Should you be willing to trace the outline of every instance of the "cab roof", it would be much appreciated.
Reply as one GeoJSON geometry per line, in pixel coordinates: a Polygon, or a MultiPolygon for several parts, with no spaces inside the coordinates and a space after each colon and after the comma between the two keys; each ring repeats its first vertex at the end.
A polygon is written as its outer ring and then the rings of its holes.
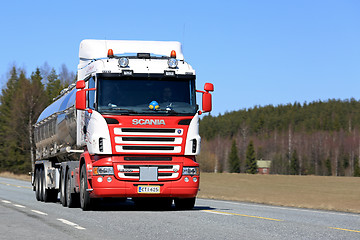
{"type": "Polygon", "coordinates": [[[170,57],[171,51],[174,50],[176,51],[176,58],[179,60],[184,60],[184,57],[182,51],[181,43],[176,41],[140,41],[118,40],[100,40],[86,39],[81,41],[79,49],[79,56],[80,60],[89,60],[103,58],[107,58],[108,49],[112,49],[115,56],[116,55],[121,55],[139,53],[148,53],[156,55],[165,56],[170,57]]]}

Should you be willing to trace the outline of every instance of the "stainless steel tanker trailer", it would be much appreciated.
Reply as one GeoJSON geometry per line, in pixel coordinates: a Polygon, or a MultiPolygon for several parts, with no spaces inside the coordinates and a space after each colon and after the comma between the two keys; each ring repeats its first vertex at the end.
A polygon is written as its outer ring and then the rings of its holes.
{"type": "Polygon", "coordinates": [[[195,70],[185,61],[180,42],[129,41],[107,40],[83,40],[80,45],[77,82],[62,91],[59,97],[41,113],[35,125],[36,161],[31,178],[37,201],[57,201],[59,191],[61,204],[72,208],[79,203],[83,211],[91,208],[96,198],[132,198],[136,203],[159,202],[170,207],[174,201],[177,208],[190,209],[194,207],[200,179],[199,165],[196,161],[196,155],[200,153],[199,114],[211,111],[211,91],[215,90],[211,83],[206,83],[203,91],[195,88],[195,70]],[[202,93],[202,110],[199,110],[196,100],[196,92],[202,93]]]}
{"type": "MultiPolygon", "coordinates": [[[[39,117],[35,126],[34,138],[36,145],[36,157],[35,170],[33,176],[33,186],[36,193],[36,199],[42,201],[56,201],[60,189],[60,201],[65,204],[67,200],[63,199],[65,192],[66,170],[78,167],[79,155],[85,151],[78,148],[76,143],[77,133],[77,124],[75,103],[76,97],[76,91],[75,84],[71,84],[68,88],[63,90],[59,98],[44,110],[39,117]]],[[[72,188],[69,185],[69,190],[72,188]]]]}

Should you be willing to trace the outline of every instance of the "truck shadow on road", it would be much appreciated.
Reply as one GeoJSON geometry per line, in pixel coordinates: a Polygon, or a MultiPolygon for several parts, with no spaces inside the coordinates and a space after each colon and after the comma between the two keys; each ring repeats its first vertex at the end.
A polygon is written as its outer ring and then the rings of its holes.
{"type": "Polygon", "coordinates": [[[213,210],[215,209],[208,206],[203,206],[195,205],[194,209],[188,210],[180,209],[176,208],[174,204],[170,206],[164,206],[157,204],[150,204],[152,203],[146,204],[138,205],[134,203],[131,199],[123,200],[110,199],[103,200],[105,199],[99,199],[95,202],[94,202],[93,206],[90,211],[100,211],[104,212],[109,211],[196,211],[209,210],[213,210]]]}

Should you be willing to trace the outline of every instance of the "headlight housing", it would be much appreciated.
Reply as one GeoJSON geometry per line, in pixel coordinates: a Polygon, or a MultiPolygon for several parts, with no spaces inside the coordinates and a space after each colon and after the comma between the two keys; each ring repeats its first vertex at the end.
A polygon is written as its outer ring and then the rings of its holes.
{"type": "Polygon", "coordinates": [[[114,172],[113,167],[93,167],[93,175],[114,175],[114,172]]]}
{"type": "Polygon", "coordinates": [[[177,67],[178,63],[177,59],[173,58],[171,58],[168,60],[168,64],[169,68],[173,68],[173,69],[177,67]]]}
{"type": "Polygon", "coordinates": [[[191,175],[189,176],[199,175],[200,172],[199,167],[183,167],[183,170],[182,175],[191,175]]]}
{"type": "Polygon", "coordinates": [[[129,59],[125,57],[121,57],[118,62],[119,62],[120,67],[124,68],[128,66],[129,62],[129,59]]]}

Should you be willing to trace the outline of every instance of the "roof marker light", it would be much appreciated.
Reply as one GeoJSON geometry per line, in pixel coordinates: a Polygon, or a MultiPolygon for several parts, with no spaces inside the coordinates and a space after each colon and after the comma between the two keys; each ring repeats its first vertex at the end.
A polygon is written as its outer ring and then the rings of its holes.
{"type": "Polygon", "coordinates": [[[172,58],[176,58],[176,51],[174,50],[172,50],[170,56],[172,58]]]}
{"type": "Polygon", "coordinates": [[[114,50],[110,49],[108,51],[107,57],[108,55],[108,58],[113,58],[114,56],[113,51],[114,50]]]}

